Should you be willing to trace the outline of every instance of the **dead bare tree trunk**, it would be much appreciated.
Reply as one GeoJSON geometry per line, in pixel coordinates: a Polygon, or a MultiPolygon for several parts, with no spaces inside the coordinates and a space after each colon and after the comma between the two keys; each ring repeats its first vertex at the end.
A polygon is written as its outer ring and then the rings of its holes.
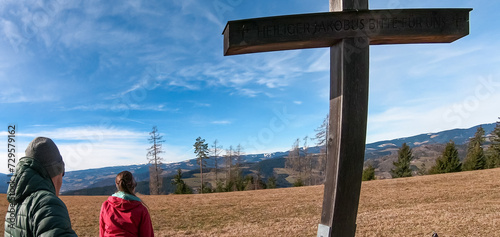
{"type": "Polygon", "coordinates": [[[163,153],[162,146],[163,140],[156,126],[153,126],[152,131],[149,133],[151,137],[147,140],[153,145],[148,149],[147,158],[148,156],[148,161],[151,165],[150,170],[150,195],[156,195],[161,194],[162,183],[162,179],[161,175],[162,171],[161,165],[163,160],[159,154],[163,153]]]}

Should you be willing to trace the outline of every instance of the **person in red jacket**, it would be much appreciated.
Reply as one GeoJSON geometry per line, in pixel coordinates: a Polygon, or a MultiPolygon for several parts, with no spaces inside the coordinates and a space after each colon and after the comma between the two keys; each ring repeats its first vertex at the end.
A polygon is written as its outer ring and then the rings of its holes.
{"type": "Polygon", "coordinates": [[[115,236],[146,237],[154,236],[151,219],[146,205],[135,194],[136,183],[132,174],[128,171],[123,171],[116,176],[115,182],[118,191],[108,198],[102,205],[100,215],[100,237],[111,237],[115,236]]]}

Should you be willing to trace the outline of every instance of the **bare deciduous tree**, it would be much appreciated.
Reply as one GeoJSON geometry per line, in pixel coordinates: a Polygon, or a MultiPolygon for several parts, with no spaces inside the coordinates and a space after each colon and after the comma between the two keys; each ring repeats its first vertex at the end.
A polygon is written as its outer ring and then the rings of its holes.
{"type": "Polygon", "coordinates": [[[318,159],[317,166],[319,171],[319,175],[320,183],[324,183],[327,152],[328,143],[329,131],[329,115],[327,114],[325,120],[324,118],[323,122],[319,127],[315,129],[316,135],[315,134],[316,145],[320,147],[320,154],[318,159]]]}
{"type": "Polygon", "coordinates": [[[220,154],[222,151],[222,146],[218,145],[218,140],[216,139],[213,143],[212,148],[212,152],[214,160],[215,168],[215,172],[216,182],[218,182],[219,181],[218,176],[218,158],[220,154]]]}
{"type": "Polygon", "coordinates": [[[286,161],[286,167],[290,169],[297,177],[296,181],[297,185],[302,184],[303,176],[303,172],[302,174],[303,168],[303,164],[300,152],[300,146],[299,148],[300,139],[297,138],[293,144],[286,161]]]}
{"type": "Polygon", "coordinates": [[[224,157],[225,161],[226,177],[226,185],[228,185],[230,183],[231,179],[231,171],[233,167],[234,151],[232,144],[226,151],[226,153],[224,157]]]}
{"type": "Polygon", "coordinates": [[[313,179],[313,161],[312,157],[309,153],[309,149],[308,142],[309,137],[307,136],[306,135],[303,139],[304,143],[303,147],[304,161],[305,171],[308,181],[308,185],[312,185],[313,179]]]}
{"type": "Polygon", "coordinates": [[[162,183],[162,179],[161,175],[162,171],[161,165],[163,160],[159,155],[164,152],[162,149],[162,143],[164,142],[163,138],[158,131],[157,126],[153,126],[152,131],[149,133],[150,137],[148,140],[152,145],[148,150],[147,156],[148,160],[151,165],[149,169],[150,173],[150,195],[156,195],[161,194],[162,183]]]}

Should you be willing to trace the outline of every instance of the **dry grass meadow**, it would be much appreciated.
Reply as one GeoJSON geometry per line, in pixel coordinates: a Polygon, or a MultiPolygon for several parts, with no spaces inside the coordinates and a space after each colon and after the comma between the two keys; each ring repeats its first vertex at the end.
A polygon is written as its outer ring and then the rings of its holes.
{"type": "MultiPolygon", "coordinates": [[[[489,170],[417,177],[363,182],[358,217],[357,236],[430,236],[434,230],[441,236],[500,236],[500,169],[489,170]]],[[[323,186],[307,187],[196,195],[143,196],[150,209],[156,236],[315,236],[320,217],[323,194],[323,186]]],[[[98,218],[100,206],[107,196],[62,196],[63,201],[67,204],[74,228],[79,236],[98,236],[98,218]]],[[[0,204],[3,210],[7,210],[6,194],[2,194],[0,204]]]]}

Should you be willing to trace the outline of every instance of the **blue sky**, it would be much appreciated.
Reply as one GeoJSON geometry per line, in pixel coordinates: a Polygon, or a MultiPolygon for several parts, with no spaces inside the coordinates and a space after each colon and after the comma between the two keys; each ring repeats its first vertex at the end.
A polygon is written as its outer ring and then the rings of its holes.
{"type": "MultiPolygon", "coordinates": [[[[69,170],[146,163],[147,134],[155,124],[164,138],[165,162],[172,162],[194,158],[192,146],[199,135],[211,144],[216,138],[224,148],[241,144],[247,154],[288,150],[296,138],[311,137],[328,112],[329,99],[329,50],[325,48],[252,54],[224,57],[222,53],[222,32],[227,20],[328,11],[328,0],[293,1],[199,0],[135,1],[102,1],[64,0],[27,1],[5,0],[0,2],[0,111],[1,136],[7,137],[8,124],[16,124],[18,156],[22,156],[28,143],[36,136],[52,137],[59,146],[69,170]]],[[[367,142],[372,142],[455,128],[466,128],[482,123],[494,123],[500,115],[500,46],[498,42],[500,28],[495,26],[500,2],[483,0],[467,1],[421,1],[371,0],[370,9],[415,8],[472,8],[470,35],[450,44],[431,44],[370,46],[370,88],[367,142]]],[[[0,172],[7,173],[6,161],[0,168],[0,172]]],[[[0,151],[1,157],[7,157],[7,151],[0,151]]]]}

